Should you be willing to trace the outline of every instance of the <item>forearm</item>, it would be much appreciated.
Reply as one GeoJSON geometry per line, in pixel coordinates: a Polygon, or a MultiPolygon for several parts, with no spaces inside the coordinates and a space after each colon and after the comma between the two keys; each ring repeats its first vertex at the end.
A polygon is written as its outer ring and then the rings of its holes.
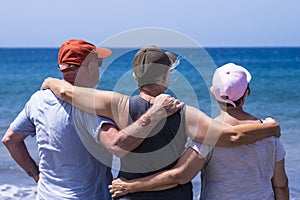
{"type": "Polygon", "coordinates": [[[207,128],[207,131],[204,135],[203,130],[199,131],[194,140],[200,143],[211,145],[222,146],[234,146],[253,143],[264,138],[274,135],[280,135],[280,129],[277,123],[268,123],[248,124],[244,124],[233,126],[228,125],[215,120],[210,121],[210,127],[207,128]]]}
{"type": "Polygon", "coordinates": [[[131,185],[130,186],[130,191],[134,192],[143,191],[154,191],[163,190],[175,187],[175,186],[185,184],[193,179],[202,168],[205,162],[204,158],[201,157],[196,151],[191,148],[187,148],[183,155],[179,159],[174,167],[171,169],[154,174],[147,177],[136,179],[129,181],[131,185]]]}
{"type": "MultiPolygon", "coordinates": [[[[16,141],[5,135],[2,141],[10,153],[12,157],[25,172],[28,173],[37,167],[37,165],[30,155],[24,142],[25,141],[16,141]]],[[[38,180],[38,176],[34,176],[33,178],[34,178],[37,183],[38,180]]]]}
{"type": "MultiPolygon", "coordinates": [[[[115,141],[112,146],[116,146],[119,151],[118,154],[123,156],[137,147],[141,144],[144,140],[155,128],[160,122],[164,123],[168,116],[172,115],[179,110],[183,108],[184,104],[169,95],[161,94],[156,97],[152,106],[136,121],[127,127],[122,129],[119,134],[115,134],[114,141],[115,141]]],[[[121,108],[123,107],[128,108],[129,105],[125,106],[120,106],[122,103],[117,106],[121,108]]],[[[118,102],[126,102],[122,100],[118,102]]],[[[121,97],[117,99],[122,99],[121,97]]]]}
{"type": "Polygon", "coordinates": [[[116,197],[124,195],[128,193],[133,193],[143,191],[154,191],[163,190],[167,189],[172,188],[180,184],[184,184],[192,180],[201,169],[205,161],[204,159],[199,156],[197,152],[190,148],[188,148],[180,158],[176,164],[172,169],[164,171],[145,177],[137,179],[130,180],[120,179],[113,180],[112,185],[113,186],[109,186],[111,192],[113,197],[116,197]]]}
{"type": "MultiPolygon", "coordinates": [[[[133,150],[139,146],[150,133],[158,123],[162,120],[167,117],[164,108],[159,106],[154,105],[136,121],[127,127],[119,131],[119,133],[114,134],[110,137],[113,139],[106,139],[107,141],[111,141],[111,143],[107,145],[111,152],[119,157],[122,157],[133,150]]],[[[103,134],[99,134],[100,138],[106,136],[103,134]]],[[[100,141],[104,141],[102,138],[100,141]]],[[[107,134],[112,134],[111,132],[107,134]]]]}
{"type": "Polygon", "coordinates": [[[156,175],[156,174],[150,176],[137,179],[133,181],[129,181],[129,183],[128,187],[129,191],[128,193],[132,193],[144,191],[157,191],[169,189],[174,187],[178,185],[179,183],[177,178],[176,177],[176,176],[172,170],[168,170],[170,171],[165,171],[160,174],[156,175]]]}
{"type": "Polygon", "coordinates": [[[23,141],[20,145],[16,146],[17,145],[7,146],[7,147],[12,157],[19,165],[21,167],[28,173],[29,172],[37,166],[35,162],[29,154],[29,153],[23,141]]]}
{"type": "MultiPolygon", "coordinates": [[[[244,124],[235,126],[231,126],[230,128],[233,132],[230,138],[231,138],[231,143],[227,144],[230,146],[234,145],[232,146],[247,144],[253,143],[257,141],[270,136],[275,135],[279,136],[280,134],[280,129],[279,125],[275,122],[274,123],[272,122],[273,123],[268,123],[248,124],[244,124]]],[[[227,129],[228,131],[228,126],[227,129]]],[[[220,143],[222,142],[221,140],[220,143]]]]}
{"type": "Polygon", "coordinates": [[[186,108],[186,126],[188,135],[194,140],[198,142],[210,145],[225,146],[233,146],[252,143],[258,140],[274,135],[278,137],[280,136],[280,128],[277,122],[274,120],[269,119],[268,122],[263,123],[251,124],[244,124],[235,126],[231,126],[219,121],[219,120],[212,119],[198,109],[188,106],[186,108]]]}
{"type": "Polygon", "coordinates": [[[110,192],[111,193],[113,198],[114,198],[125,195],[129,193],[134,193],[144,191],[154,191],[165,190],[174,187],[178,184],[175,177],[173,176],[171,171],[163,171],[163,172],[149,176],[137,179],[129,180],[128,180],[121,178],[116,179],[112,181],[112,185],[109,186],[110,192]]]}
{"type": "Polygon", "coordinates": [[[211,120],[209,128],[208,126],[207,131],[204,135],[203,130],[199,131],[200,134],[196,135],[194,140],[200,143],[211,145],[222,146],[229,146],[227,147],[253,143],[266,137],[274,135],[279,135],[280,129],[276,122],[268,123],[244,124],[233,126],[228,125],[220,122],[216,120],[211,120]],[[203,135],[205,136],[199,137],[199,136],[203,135]]]}

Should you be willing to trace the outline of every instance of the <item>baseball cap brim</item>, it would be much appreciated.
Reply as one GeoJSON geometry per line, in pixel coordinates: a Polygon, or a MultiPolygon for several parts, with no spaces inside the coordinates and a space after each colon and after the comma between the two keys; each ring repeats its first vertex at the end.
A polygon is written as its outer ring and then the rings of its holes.
{"type": "Polygon", "coordinates": [[[109,57],[112,53],[112,51],[110,49],[106,48],[97,48],[96,51],[97,49],[98,58],[105,58],[109,57]]]}

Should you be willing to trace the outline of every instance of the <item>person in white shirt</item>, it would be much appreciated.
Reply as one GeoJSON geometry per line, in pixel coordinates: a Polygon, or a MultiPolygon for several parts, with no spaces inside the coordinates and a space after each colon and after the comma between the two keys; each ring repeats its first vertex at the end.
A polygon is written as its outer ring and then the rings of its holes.
{"type": "MultiPolygon", "coordinates": [[[[278,199],[282,200],[289,199],[289,194],[288,179],[285,171],[284,164],[285,151],[279,139],[272,136],[251,144],[232,147],[213,147],[193,141],[189,141],[185,152],[173,168],[150,176],[132,180],[120,179],[115,179],[110,187],[110,191],[113,197],[121,196],[127,193],[134,193],[140,191],[151,191],[162,190],[183,184],[191,180],[201,169],[201,181],[202,183],[200,199],[207,200],[242,199],[266,199],[264,200],[278,199]]],[[[233,126],[243,124],[261,124],[261,120],[248,113],[243,110],[243,106],[250,91],[249,83],[251,79],[250,73],[244,68],[233,63],[229,63],[215,70],[211,91],[218,102],[221,110],[220,115],[215,118],[217,120],[233,126]]]]}

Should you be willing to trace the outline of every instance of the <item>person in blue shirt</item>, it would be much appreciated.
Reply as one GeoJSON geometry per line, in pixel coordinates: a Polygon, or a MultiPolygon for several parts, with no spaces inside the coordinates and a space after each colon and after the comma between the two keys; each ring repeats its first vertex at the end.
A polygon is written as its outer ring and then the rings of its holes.
{"type": "MultiPolygon", "coordinates": [[[[100,116],[96,117],[98,122],[97,127],[89,127],[99,130],[95,134],[96,138],[102,145],[98,145],[101,150],[102,163],[99,161],[87,150],[82,141],[82,135],[80,127],[76,127],[75,121],[81,117],[74,115],[78,110],[67,102],[60,99],[50,90],[46,89],[34,93],[26,104],[24,108],[10,125],[2,140],[14,159],[37,183],[37,195],[36,199],[80,199],[84,200],[89,199],[100,199],[107,200],[112,198],[107,189],[112,180],[111,169],[112,156],[109,151],[117,153],[124,149],[130,150],[140,144],[143,139],[131,137],[128,132],[134,133],[144,127],[143,121],[155,115],[159,120],[166,116],[165,107],[159,105],[169,105],[167,112],[172,110],[177,111],[180,107],[179,102],[168,96],[161,96],[156,100],[157,106],[134,123],[134,128],[119,130],[112,120],[100,116]],[[38,166],[32,158],[24,142],[24,140],[29,136],[36,136],[38,147],[39,161],[38,166]]],[[[93,87],[99,83],[99,68],[102,64],[103,59],[111,56],[111,50],[104,48],[96,48],[95,45],[83,40],[69,40],[62,44],[58,54],[58,68],[61,72],[64,80],[75,86],[88,87],[93,87]]]]}

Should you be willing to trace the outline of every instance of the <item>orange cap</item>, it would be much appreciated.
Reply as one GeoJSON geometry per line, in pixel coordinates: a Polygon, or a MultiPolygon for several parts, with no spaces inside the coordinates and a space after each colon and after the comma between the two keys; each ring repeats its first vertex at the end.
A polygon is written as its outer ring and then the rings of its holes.
{"type": "Polygon", "coordinates": [[[83,63],[84,62],[88,62],[92,59],[97,58],[105,58],[109,57],[112,53],[110,49],[104,48],[96,48],[96,46],[90,43],[83,40],[69,40],[62,44],[62,45],[59,51],[58,56],[58,62],[59,66],[61,64],[65,66],[65,68],[58,68],[62,71],[66,71],[67,70],[74,65],[80,67],[83,63]]]}

